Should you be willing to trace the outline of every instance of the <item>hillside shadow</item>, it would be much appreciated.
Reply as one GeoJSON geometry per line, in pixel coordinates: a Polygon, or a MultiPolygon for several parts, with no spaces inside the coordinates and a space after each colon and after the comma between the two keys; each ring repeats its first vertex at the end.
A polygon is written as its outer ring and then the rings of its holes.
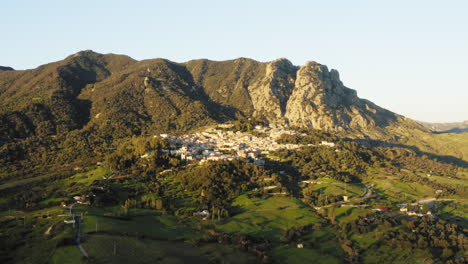
{"type": "Polygon", "coordinates": [[[452,129],[451,129],[443,131],[433,131],[434,134],[438,134],[455,133],[468,133],[468,128],[454,128],[452,129]]]}
{"type": "Polygon", "coordinates": [[[234,107],[226,106],[212,100],[210,96],[206,93],[205,89],[194,80],[192,73],[188,70],[186,66],[176,63],[168,62],[167,66],[173,71],[177,73],[185,82],[182,89],[185,95],[189,97],[192,100],[197,101],[203,104],[208,111],[208,115],[214,120],[218,122],[223,122],[231,120],[235,120],[240,111],[234,107]]]}
{"type": "Polygon", "coordinates": [[[406,149],[415,151],[419,157],[425,155],[431,159],[434,159],[442,163],[459,166],[463,168],[468,168],[468,162],[459,158],[453,156],[447,155],[440,155],[420,150],[418,147],[414,146],[407,145],[399,143],[394,143],[378,140],[368,138],[362,139],[351,139],[347,138],[346,140],[355,141],[365,146],[372,147],[381,147],[385,148],[394,147],[406,149]]]}
{"type": "Polygon", "coordinates": [[[266,158],[265,159],[265,168],[278,174],[280,179],[281,184],[287,187],[291,191],[293,196],[298,197],[301,189],[299,185],[300,173],[297,169],[288,162],[282,162],[266,158]]]}
{"type": "Polygon", "coordinates": [[[84,99],[75,99],[75,101],[73,102],[76,109],[76,117],[79,128],[78,126],[78,130],[79,129],[83,128],[91,119],[91,109],[92,103],[90,100],[84,99]]]}

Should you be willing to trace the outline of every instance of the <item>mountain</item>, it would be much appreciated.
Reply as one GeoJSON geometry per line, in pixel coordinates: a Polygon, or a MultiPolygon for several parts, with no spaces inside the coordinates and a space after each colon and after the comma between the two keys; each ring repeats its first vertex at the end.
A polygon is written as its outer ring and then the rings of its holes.
{"type": "MultiPolygon", "coordinates": [[[[305,127],[340,133],[347,136],[397,143],[410,143],[432,153],[437,153],[438,149],[430,148],[431,144],[412,136],[419,133],[429,135],[430,131],[414,121],[382,108],[367,100],[358,98],[356,91],[344,86],[337,71],[315,62],[309,62],[302,66],[295,66],[285,58],[266,63],[244,58],[225,61],[195,60],[184,63],[177,63],[164,59],[156,59],[137,61],[125,55],[101,54],[88,50],[76,53],[60,61],[44,65],[32,70],[18,71],[4,71],[0,73],[0,142],[11,142],[19,138],[56,136],[61,137],[80,137],[88,142],[94,136],[96,141],[87,145],[93,145],[105,139],[109,143],[116,139],[137,135],[151,135],[164,132],[181,133],[209,124],[220,123],[245,117],[250,117],[270,123],[295,127],[305,127]]],[[[457,152],[456,156],[462,159],[465,154],[457,152]]],[[[453,154],[452,150],[437,154],[453,154]]]]}
{"type": "Polygon", "coordinates": [[[137,61],[125,56],[109,54],[104,55],[84,50],[61,61],[45,65],[33,70],[5,72],[0,76],[0,98],[4,123],[10,124],[11,131],[2,133],[22,137],[32,134],[53,134],[58,131],[69,131],[91,123],[102,123],[93,119],[123,122],[123,116],[136,127],[155,127],[168,130],[182,129],[189,123],[195,125],[200,121],[220,121],[234,118],[236,113],[241,115],[262,118],[274,123],[336,131],[382,127],[398,122],[399,116],[368,101],[358,98],[356,92],[343,85],[336,70],[329,71],[327,67],[314,62],[298,67],[285,59],[265,63],[243,58],[227,61],[196,60],[181,64],[162,59],[137,61]],[[52,124],[40,124],[45,121],[52,124]]]}
{"type": "Polygon", "coordinates": [[[337,71],[315,62],[296,67],[286,58],[264,63],[245,58],[225,61],[194,60],[181,64],[164,59],[136,60],[124,55],[101,54],[86,50],[31,70],[0,71],[0,263],[64,263],[74,259],[80,263],[125,263],[139,255],[137,262],[153,262],[308,263],[374,263],[401,259],[405,263],[467,263],[468,257],[462,255],[466,247],[466,193],[468,174],[468,133],[434,133],[420,124],[358,97],[356,92],[343,84],[337,71]]]}
{"type": "Polygon", "coordinates": [[[468,120],[462,122],[442,123],[435,123],[425,122],[419,121],[421,124],[432,131],[442,133],[459,133],[468,132],[468,120]]]}
{"type": "Polygon", "coordinates": [[[44,65],[32,70],[18,71],[5,71],[0,74],[0,118],[2,125],[0,136],[7,137],[24,138],[33,135],[43,136],[66,132],[83,127],[88,121],[89,103],[78,98],[81,91],[87,84],[98,82],[107,78],[113,72],[134,61],[127,56],[111,55],[103,55],[88,51],[83,51],[61,61],[44,65]]]}
{"type": "Polygon", "coordinates": [[[6,66],[0,66],[0,71],[13,71],[14,69],[10,67],[6,66]]]}
{"type": "Polygon", "coordinates": [[[336,70],[329,71],[327,67],[314,62],[309,62],[305,65],[300,67],[295,66],[285,58],[266,63],[262,63],[242,58],[237,60],[218,62],[203,60],[191,61],[186,64],[196,83],[211,99],[223,105],[227,105],[236,109],[247,115],[265,117],[269,122],[334,131],[343,131],[349,129],[366,129],[378,126],[383,127],[391,123],[398,122],[398,116],[366,100],[359,99],[355,91],[344,86],[336,70]]]}

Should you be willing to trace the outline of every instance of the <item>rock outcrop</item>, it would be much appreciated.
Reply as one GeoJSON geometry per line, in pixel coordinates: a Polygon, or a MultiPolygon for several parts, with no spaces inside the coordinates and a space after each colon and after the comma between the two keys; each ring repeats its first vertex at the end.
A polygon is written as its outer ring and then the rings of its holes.
{"type": "Polygon", "coordinates": [[[334,131],[340,131],[348,129],[366,129],[377,126],[382,126],[388,124],[388,122],[396,120],[396,115],[366,100],[359,99],[355,90],[350,89],[344,86],[339,77],[338,71],[334,70],[329,71],[327,66],[319,64],[315,62],[309,62],[298,70],[293,91],[288,100],[284,117],[290,125],[302,127],[314,127],[312,128],[334,131]]]}
{"type": "Polygon", "coordinates": [[[196,83],[210,99],[222,105],[231,107],[247,116],[253,116],[266,119],[271,123],[313,128],[331,131],[341,131],[349,129],[367,129],[377,126],[385,126],[397,119],[395,114],[379,107],[369,101],[358,98],[356,91],[348,88],[343,85],[336,70],[329,71],[327,67],[314,62],[309,62],[301,67],[294,66],[288,59],[280,59],[270,62],[262,63],[242,58],[236,60],[219,62],[202,60],[188,62],[186,66],[191,73],[196,83]]]}
{"type": "Polygon", "coordinates": [[[1,133],[14,137],[27,129],[18,129],[24,126],[30,127],[31,134],[50,134],[95,126],[110,133],[114,130],[123,130],[122,134],[143,133],[157,129],[164,131],[191,129],[208,123],[223,122],[243,117],[254,117],[276,124],[313,128],[331,131],[342,131],[350,129],[365,130],[377,127],[384,127],[399,120],[397,115],[358,97],[355,91],[344,86],[336,70],[330,70],[325,66],[312,61],[298,68],[285,58],[266,63],[244,58],[225,61],[195,60],[184,63],[177,63],[162,59],[136,61],[126,56],[110,54],[105,55],[89,51],[82,51],[68,57],[65,60],[41,66],[36,69],[23,71],[0,72],[0,117],[8,129],[1,133]],[[40,119],[35,114],[38,109],[43,109],[40,119]],[[48,127],[38,132],[37,127],[48,127]],[[19,113],[20,118],[12,118],[19,113]]]}
{"type": "Polygon", "coordinates": [[[286,112],[286,105],[294,87],[294,81],[297,69],[297,67],[293,66],[291,62],[285,59],[279,59],[266,65],[264,77],[258,81],[247,87],[251,98],[254,109],[254,115],[261,116],[265,116],[269,121],[280,123],[284,123],[285,119],[283,118],[286,112]]]}

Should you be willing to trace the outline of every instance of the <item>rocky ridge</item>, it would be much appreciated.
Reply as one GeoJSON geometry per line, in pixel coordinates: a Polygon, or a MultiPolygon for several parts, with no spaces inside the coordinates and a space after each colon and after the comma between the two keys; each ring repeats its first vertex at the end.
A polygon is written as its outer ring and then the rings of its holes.
{"type": "Polygon", "coordinates": [[[276,124],[313,128],[330,131],[366,130],[384,127],[401,122],[401,117],[366,100],[358,98],[356,91],[344,86],[337,71],[315,62],[309,62],[302,66],[295,66],[285,58],[265,63],[245,58],[225,61],[195,60],[184,63],[177,63],[162,59],[137,61],[123,55],[101,54],[88,50],[74,54],[61,61],[40,66],[36,69],[23,71],[6,71],[0,73],[0,121],[4,127],[0,131],[2,137],[16,138],[31,135],[52,135],[77,129],[105,131],[110,136],[120,133],[125,136],[156,131],[186,130],[215,122],[219,123],[243,117],[253,117],[276,124]]]}
{"type": "MultiPolygon", "coordinates": [[[[230,76],[232,80],[228,83],[224,78],[221,86],[219,82],[209,82],[213,74],[198,75],[198,85],[215,101],[223,105],[234,107],[245,114],[267,119],[270,123],[287,124],[300,127],[311,127],[331,131],[344,131],[350,129],[370,129],[374,127],[384,127],[397,121],[397,115],[376,105],[369,101],[358,98],[356,91],[344,86],[339,77],[338,71],[334,70],[329,71],[327,66],[312,62],[300,67],[295,66],[285,58],[266,63],[260,63],[253,61],[244,62],[244,64],[254,63],[256,71],[251,71],[250,76],[230,68],[230,76]],[[245,101],[249,107],[240,107],[237,101],[230,100],[230,93],[244,94],[245,101]]],[[[205,68],[214,68],[223,67],[226,62],[218,62],[204,61],[205,68]]],[[[239,63],[239,60],[233,60],[232,64],[239,63]]]]}

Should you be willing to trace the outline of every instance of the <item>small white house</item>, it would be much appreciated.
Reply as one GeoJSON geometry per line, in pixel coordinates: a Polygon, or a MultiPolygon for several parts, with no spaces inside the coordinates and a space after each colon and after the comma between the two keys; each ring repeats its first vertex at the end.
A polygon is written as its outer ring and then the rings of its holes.
{"type": "Polygon", "coordinates": [[[322,145],[330,147],[334,147],[335,145],[336,144],[332,142],[322,141],[321,144],[322,145]]]}
{"type": "Polygon", "coordinates": [[[64,220],[64,223],[67,224],[74,224],[75,223],[75,219],[71,218],[69,219],[64,220]]]}
{"type": "Polygon", "coordinates": [[[139,157],[143,159],[144,158],[148,158],[152,155],[151,154],[147,152],[147,153],[144,154],[139,157]]]}
{"type": "Polygon", "coordinates": [[[304,247],[302,243],[298,243],[300,244],[297,244],[297,248],[303,248],[304,247]]]}
{"type": "Polygon", "coordinates": [[[249,152],[248,155],[248,157],[255,159],[257,157],[257,153],[255,152],[249,152]]]}
{"type": "Polygon", "coordinates": [[[210,214],[208,210],[204,210],[200,212],[201,217],[202,216],[206,216],[205,217],[209,215],[210,214]]]}
{"type": "Polygon", "coordinates": [[[194,213],[194,215],[198,215],[205,219],[206,219],[210,214],[208,210],[202,210],[202,211],[194,213]]]}

